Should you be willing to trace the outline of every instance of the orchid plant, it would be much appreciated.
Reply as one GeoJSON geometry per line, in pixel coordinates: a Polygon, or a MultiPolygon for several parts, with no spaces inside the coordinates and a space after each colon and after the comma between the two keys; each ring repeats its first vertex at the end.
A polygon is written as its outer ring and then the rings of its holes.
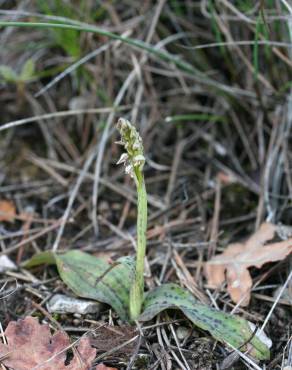
{"type": "Polygon", "coordinates": [[[137,247],[135,259],[131,256],[122,257],[113,265],[102,259],[77,250],[56,253],[51,251],[42,252],[34,256],[26,263],[26,267],[32,267],[43,263],[55,264],[62,279],[75,294],[81,297],[93,299],[109,304],[114,309],[121,319],[130,323],[137,321],[143,322],[152,319],[159,313],[167,309],[180,309],[188,319],[198,327],[209,332],[217,340],[224,343],[231,348],[242,351],[259,360],[269,359],[269,349],[266,343],[254,331],[251,324],[243,318],[220,311],[200,302],[187,290],[174,283],[164,284],[148,292],[144,293],[144,263],[146,248],[147,210],[147,196],[143,172],[145,160],[142,140],[134,125],[122,117],[118,122],[117,127],[121,136],[120,144],[125,148],[125,152],[121,156],[118,163],[124,163],[126,172],[134,179],[137,190],[138,205],[137,216],[137,247]]]}
{"type": "Polygon", "coordinates": [[[118,122],[117,127],[121,135],[121,141],[117,142],[125,147],[126,153],[122,154],[117,164],[124,163],[126,172],[128,174],[134,179],[137,190],[138,203],[137,222],[137,245],[135,270],[134,279],[130,289],[130,296],[129,307],[131,319],[135,320],[139,317],[144,297],[144,263],[146,248],[147,213],[147,195],[143,173],[143,169],[145,162],[142,140],[135,127],[128,121],[122,118],[118,122]]]}

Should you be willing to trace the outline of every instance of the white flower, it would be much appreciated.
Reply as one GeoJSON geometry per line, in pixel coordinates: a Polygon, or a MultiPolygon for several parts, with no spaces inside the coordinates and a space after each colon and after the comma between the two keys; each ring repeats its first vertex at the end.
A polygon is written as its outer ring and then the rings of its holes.
{"type": "Polygon", "coordinates": [[[121,140],[117,143],[123,145],[127,153],[123,153],[120,158],[117,164],[123,163],[125,165],[125,169],[126,173],[131,175],[131,177],[135,177],[135,169],[142,171],[143,167],[145,163],[145,158],[143,153],[143,149],[142,140],[134,125],[133,126],[130,122],[123,118],[120,118],[117,124],[117,127],[121,135],[121,140]]]}
{"type": "Polygon", "coordinates": [[[127,153],[123,153],[117,163],[117,165],[120,164],[125,163],[128,159],[128,155],[127,153]]]}
{"type": "Polygon", "coordinates": [[[133,158],[134,167],[135,166],[139,166],[140,169],[142,165],[142,168],[145,162],[145,157],[141,154],[139,154],[133,158]]]}
{"type": "Polygon", "coordinates": [[[133,166],[131,165],[129,165],[125,167],[125,171],[127,175],[128,173],[132,178],[134,175],[133,166]]]}

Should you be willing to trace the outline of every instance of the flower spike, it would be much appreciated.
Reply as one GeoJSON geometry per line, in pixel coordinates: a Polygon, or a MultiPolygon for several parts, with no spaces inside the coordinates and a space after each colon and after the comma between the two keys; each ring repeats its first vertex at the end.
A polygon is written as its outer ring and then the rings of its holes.
{"type": "Polygon", "coordinates": [[[127,152],[122,154],[117,164],[125,163],[124,164],[126,168],[126,173],[129,173],[137,182],[137,170],[142,171],[145,163],[145,159],[144,154],[142,140],[134,125],[133,126],[130,122],[123,118],[120,118],[117,124],[117,127],[121,135],[121,140],[117,143],[123,145],[127,152]]]}

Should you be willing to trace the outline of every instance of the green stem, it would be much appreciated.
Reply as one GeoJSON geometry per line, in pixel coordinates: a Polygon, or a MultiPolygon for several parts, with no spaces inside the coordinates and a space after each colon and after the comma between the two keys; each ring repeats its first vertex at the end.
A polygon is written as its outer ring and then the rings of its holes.
{"type": "Polygon", "coordinates": [[[142,171],[138,167],[134,168],[136,177],[136,181],[138,199],[137,222],[137,243],[136,264],[135,275],[133,283],[130,290],[130,316],[132,320],[136,320],[139,316],[141,312],[141,309],[144,297],[144,262],[146,250],[146,242],[147,220],[147,194],[143,175],[142,171]]]}

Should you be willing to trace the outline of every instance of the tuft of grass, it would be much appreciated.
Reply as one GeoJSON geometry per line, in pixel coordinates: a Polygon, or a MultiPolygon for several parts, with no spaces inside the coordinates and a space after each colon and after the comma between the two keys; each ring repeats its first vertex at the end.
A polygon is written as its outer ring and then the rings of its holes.
{"type": "Polygon", "coordinates": [[[119,35],[109,31],[104,30],[98,27],[90,25],[80,25],[61,23],[32,22],[31,22],[0,21],[0,27],[23,27],[27,28],[50,29],[73,30],[77,31],[90,32],[111,38],[112,39],[121,41],[133,47],[144,50],[157,57],[164,61],[172,63],[185,72],[192,74],[202,74],[188,63],[184,61],[180,58],[158,49],[151,45],[143,41],[119,35]]]}

